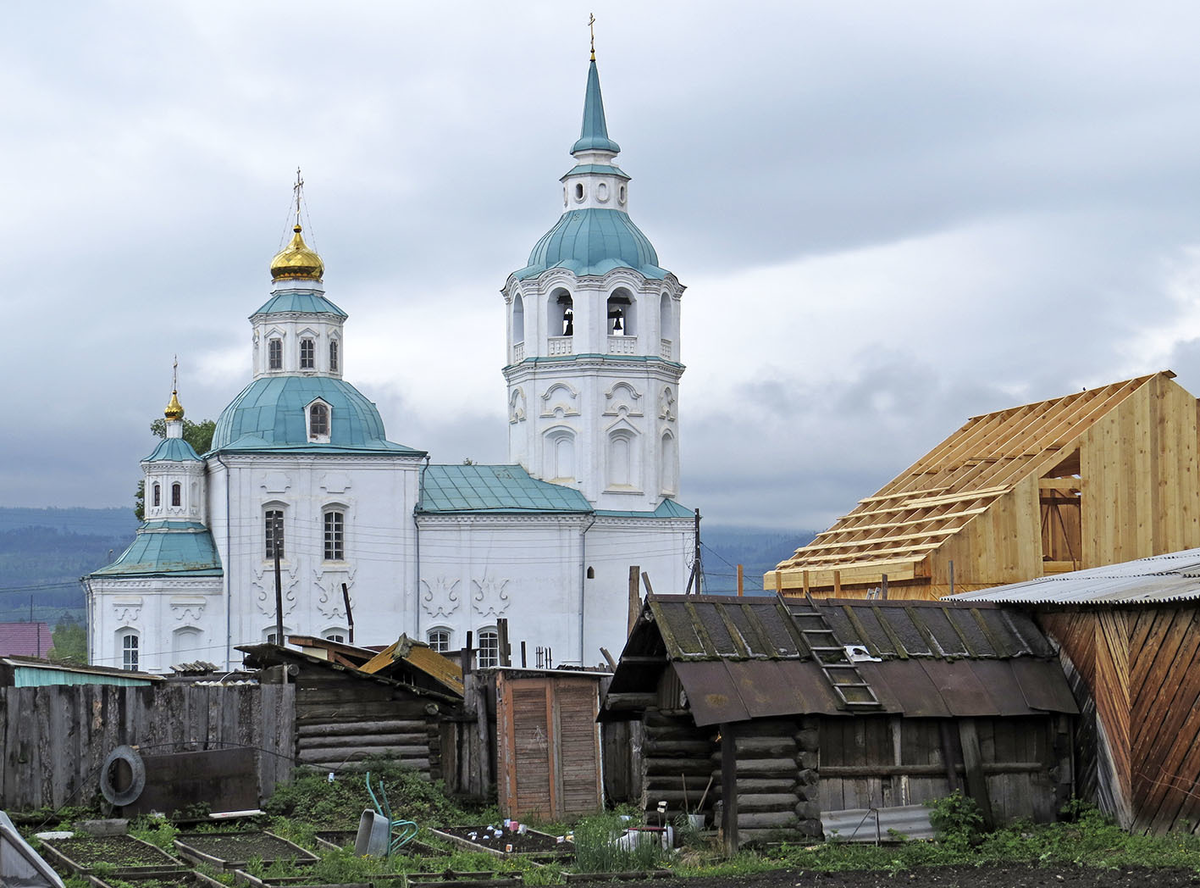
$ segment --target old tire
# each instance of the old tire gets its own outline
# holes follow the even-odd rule
[[[145,766],[140,754],[127,744],[116,748],[107,756],[101,769],[100,788],[103,797],[111,804],[118,807],[130,804],[140,797],[145,785]],[[119,790],[114,784],[114,771],[118,762],[124,762],[129,768],[131,777],[128,785]]]

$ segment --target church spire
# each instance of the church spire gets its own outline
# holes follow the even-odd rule
[[[580,138],[573,145],[571,153],[575,154],[582,151],[603,151],[617,154],[620,150],[619,145],[608,137],[606,122],[595,54],[593,32],[583,118]],[[595,18],[590,16],[589,27],[593,26]]]

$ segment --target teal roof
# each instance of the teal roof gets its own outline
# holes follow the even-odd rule
[[[552,268],[567,268],[578,276],[602,275],[615,268],[631,268],[647,278],[662,279],[668,273],[658,266],[658,257],[652,245],[624,211],[612,209],[586,208],[565,212],[555,226],[540,239],[531,252],[527,266],[514,274],[519,279],[534,277]]]
[[[181,462],[196,461],[202,461],[190,444],[181,438],[166,438],[159,443],[151,454],[145,458],[144,462],[161,461]]]
[[[273,313],[297,312],[321,314],[331,314],[343,318],[349,317],[344,311],[322,295],[310,292],[300,292],[286,291],[274,295],[250,317]]]
[[[572,175],[589,174],[609,175],[628,180],[632,178],[614,164],[601,164],[589,163],[587,164],[578,164],[561,177],[560,181]]]
[[[694,512],[682,506],[671,499],[665,499],[658,507],[652,511],[597,510],[595,514],[602,517],[678,518],[694,518]]]
[[[132,544],[112,563],[93,572],[90,576],[99,578],[129,576],[181,576],[214,577],[223,575],[222,567],[209,529],[199,522],[149,521],[140,527]]]
[[[589,150],[602,150],[617,153],[621,150],[619,145],[608,137],[597,66],[594,58],[589,65],[583,120],[580,138],[572,146],[572,153]]]
[[[235,451],[276,451],[318,453],[393,453],[420,456],[423,452],[386,440],[383,422],[375,405],[350,384],[340,379],[324,376],[302,376],[285,375],[264,377],[253,381],[226,407],[217,421],[210,452]],[[326,402],[332,411],[329,444],[315,443],[307,439],[306,408],[318,398]]]
[[[421,500],[417,511],[424,513],[492,512],[497,513],[591,513],[592,507],[578,490],[534,479],[521,467],[516,465],[431,465],[423,472]]]

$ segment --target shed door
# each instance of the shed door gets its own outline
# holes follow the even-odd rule
[[[597,724],[598,688],[595,680],[553,676],[508,678],[501,672],[497,677],[499,744],[499,804],[504,817],[536,816],[550,820],[594,812],[602,807],[599,744],[599,728]]]

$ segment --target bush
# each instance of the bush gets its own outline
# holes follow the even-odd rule
[[[976,802],[971,798],[963,796],[961,791],[957,790],[949,796],[924,803],[931,809],[930,820],[939,841],[951,846],[964,846],[976,844],[982,839],[983,817]]]

